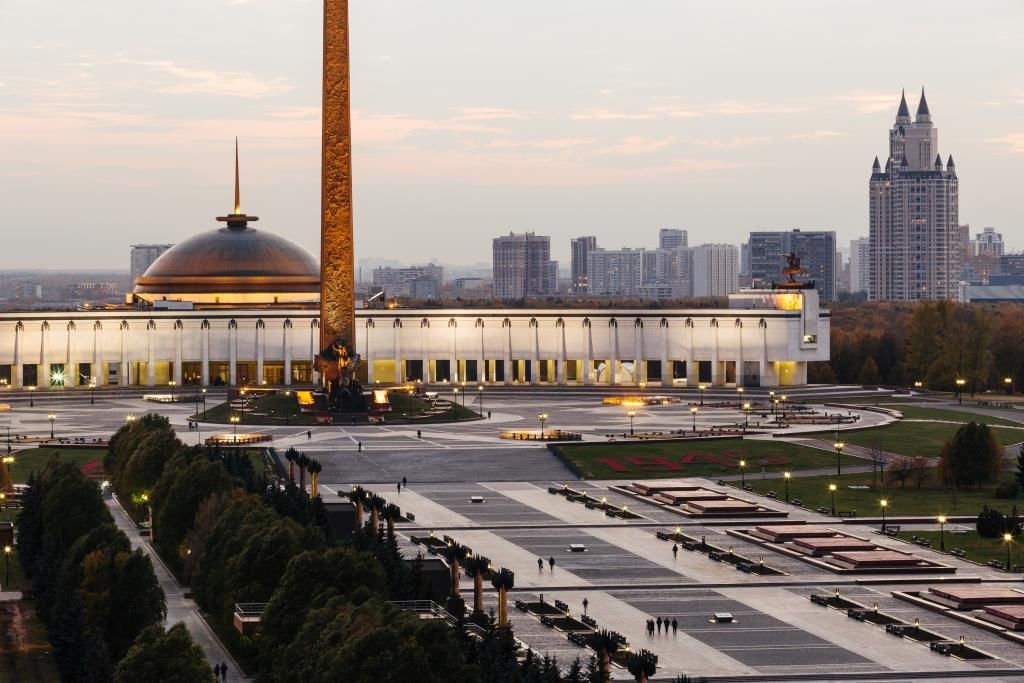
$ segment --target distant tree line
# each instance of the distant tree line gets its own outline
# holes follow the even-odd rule
[[[920,381],[926,389],[951,391],[956,389],[955,379],[963,378],[966,392],[1006,389],[1005,378],[1010,378],[1013,387],[1024,388],[1024,346],[1019,342],[1024,336],[1024,304],[968,305],[945,301],[928,301],[916,303],[873,302],[831,305],[831,361],[810,364],[809,382],[910,386]]]

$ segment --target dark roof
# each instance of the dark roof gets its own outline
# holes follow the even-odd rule
[[[930,116],[930,112],[928,106],[925,95],[924,88],[922,87],[921,95],[918,106],[916,114],[918,116]]]
[[[909,109],[906,101],[905,94],[904,90],[901,95],[901,101],[898,110],[897,117],[909,117]]]
[[[874,160],[873,166],[873,170],[879,170],[880,168],[880,163],[878,157],[876,156]]]

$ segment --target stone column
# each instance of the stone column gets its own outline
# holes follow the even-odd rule
[[[583,383],[588,386],[594,384],[593,349],[592,326],[588,317],[583,322],[583,326],[585,354],[583,373]]]
[[[556,381],[558,385],[563,386],[567,384],[567,369],[566,367],[567,361],[565,327],[564,320],[559,318],[556,323]]]
[[[229,349],[229,373],[228,384],[235,387],[237,383],[237,323],[233,318],[228,325]]]
[[[643,345],[643,331],[644,325],[643,320],[638,318],[634,323],[634,347],[633,352],[634,358],[633,362],[634,366],[634,382],[638,384],[647,380],[647,371],[645,363],[645,357]]]
[[[699,384],[699,371],[695,348],[695,338],[694,321],[688,317],[685,324],[689,337],[689,342],[687,356],[686,377],[686,383],[689,388],[696,388]]]
[[[176,320],[174,325],[175,333],[175,353],[173,375],[173,381],[178,387],[182,386],[183,372],[182,373],[183,351],[183,324],[181,320]]]
[[[127,320],[123,320],[120,325],[120,364],[118,382],[119,386],[129,386],[131,381],[130,374],[129,349],[129,324]]]
[[[430,325],[428,320],[425,318],[421,320],[420,327],[421,358],[422,366],[422,381],[424,385],[429,384],[431,379],[429,365],[429,335]]]
[[[48,339],[50,326],[48,321],[44,321],[41,325],[40,358],[37,368],[37,386],[49,387]]]
[[[320,349],[324,348],[341,336],[356,352],[354,299],[355,281],[352,199],[350,82],[348,0],[325,0],[323,22],[322,135],[322,187]]]
[[[458,322],[453,318],[448,321],[448,330],[449,328],[448,342],[449,378],[453,386],[457,386],[461,379],[458,365],[457,342],[457,336]]]
[[[672,368],[670,362],[670,324],[667,318],[662,318],[660,322],[661,340],[661,382],[662,386],[672,386]]]
[[[290,319],[286,319],[283,324],[282,329],[283,339],[282,341],[284,373],[284,382],[285,386],[291,386],[292,382],[292,345],[291,334],[293,326]]]
[[[209,321],[204,319],[201,324],[200,335],[201,359],[201,384],[204,388],[210,385],[210,326]]]
[[[150,320],[147,324],[147,357],[146,380],[146,386],[152,387],[155,386],[155,342],[156,324],[154,320]]]
[[[737,318],[734,325],[738,338],[738,356],[736,362],[736,386],[739,387],[745,386],[743,374],[744,355],[743,340],[743,321]]]
[[[610,386],[618,386],[618,368],[617,368],[619,357],[617,326],[617,320],[613,318],[609,320],[609,361],[608,382]]]
[[[402,331],[402,325],[401,320],[396,319],[393,324],[394,350],[394,360],[395,364],[394,381],[397,386],[403,385],[405,381],[405,376],[403,370],[402,341],[401,337]]]
[[[64,370],[64,387],[74,387],[78,385],[78,377],[77,366],[73,362],[72,346],[73,338],[73,333],[77,330],[74,321],[70,321],[66,327],[67,338],[66,339],[66,346]]]
[[[486,383],[490,379],[487,375],[486,371],[484,341],[484,332],[485,328],[483,320],[478,318],[476,322],[476,326],[479,330],[480,334],[479,339],[479,344],[476,362],[477,362],[477,382],[480,384]]]
[[[257,372],[256,379],[257,385],[262,386],[265,380],[264,366],[265,356],[265,324],[262,319],[258,319],[256,323],[256,342],[257,366],[256,370]]]
[[[24,373],[24,365],[22,356],[24,341],[24,326],[22,322],[18,321],[15,326],[14,354],[13,359],[12,387],[16,389],[23,389]]]
[[[531,356],[529,384],[534,385],[539,384],[540,375],[539,330],[539,323],[536,318],[531,318],[530,324],[531,332],[531,348],[530,352]]]
[[[504,333],[503,346],[504,379],[503,384],[507,385],[511,384],[512,379],[514,372],[512,365],[511,340],[511,321],[506,317],[503,322]]]
[[[375,384],[374,362],[376,355],[374,351],[375,347],[373,343],[373,334],[375,323],[372,319],[366,321],[365,330],[365,345],[366,343],[364,362],[366,366],[367,376],[367,385],[371,387]]]
[[[712,346],[712,386],[720,386],[724,385],[724,378],[721,369],[719,346],[719,328],[717,319],[713,319],[711,322]]]

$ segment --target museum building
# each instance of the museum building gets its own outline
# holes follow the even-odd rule
[[[290,385],[314,382],[313,358],[319,346],[320,264],[307,250],[281,236],[250,226],[258,218],[242,214],[236,198],[234,213],[217,219],[227,225],[195,236],[164,252],[136,281],[134,292],[124,307],[70,311],[0,312],[0,384],[41,389],[94,385]],[[805,384],[807,363],[829,359],[829,312],[820,310],[816,290],[747,290],[730,296],[727,309],[405,309],[356,311],[356,349],[362,354],[365,379],[368,383],[482,383],[511,384],[695,386],[782,386]]]

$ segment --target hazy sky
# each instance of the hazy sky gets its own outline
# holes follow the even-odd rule
[[[512,230],[552,235],[554,256],[566,262],[570,236],[594,233],[603,247],[654,246],[658,227],[686,227],[692,243],[741,240],[752,228],[835,228],[842,242],[867,232],[867,180],[875,154],[883,158],[901,87],[907,87],[912,112],[924,84],[944,155],[953,153],[960,178],[960,221],[1000,228],[1012,247],[1020,247],[1024,136],[1024,6],[1020,2],[891,2],[616,0],[351,0],[357,256],[456,262],[490,261],[490,237]],[[321,3],[312,0],[0,0],[0,267],[127,267],[130,242],[177,241],[217,225],[212,218],[231,209],[232,140],[238,134],[242,143],[243,208],[262,217],[257,227],[283,233],[318,254]]]

